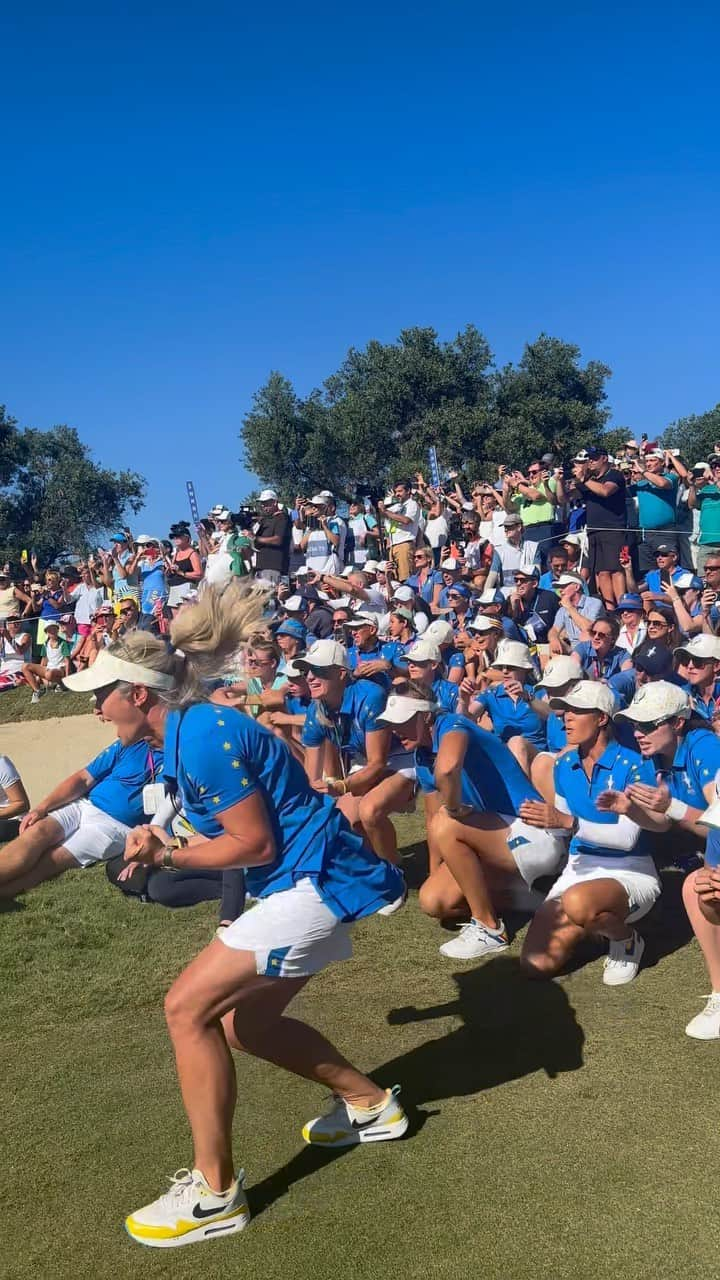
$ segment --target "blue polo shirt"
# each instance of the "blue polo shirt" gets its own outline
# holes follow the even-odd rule
[[[355,671],[360,663],[374,661],[387,660],[389,656],[385,651],[386,646],[377,644],[373,650],[361,651],[353,644],[347,651],[349,667],[351,671]],[[380,686],[386,692],[390,689],[390,672],[379,672],[371,676],[361,677]]]
[[[255,793],[261,794],[274,839],[276,856],[271,865],[245,868],[248,891],[260,899],[291,888],[302,878],[311,878],[320,897],[339,919],[350,921],[373,913],[402,894],[405,881],[396,867],[377,858],[368,845],[356,835],[332,800],[311,789],[303,769],[277,737],[240,712],[209,703],[197,703],[184,712],[171,712],[166,719],[165,748],[169,780],[176,785],[190,824],[210,839],[222,833],[217,816]],[[272,974],[272,949],[266,973]]]
[[[453,649],[449,656],[443,656],[448,672],[454,668],[461,668],[464,672],[465,664],[464,653]]]
[[[579,658],[583,672],[590,678],[608,680],[620,673],[623,663],[627,662],[630,656],[627,651],[615,645],[603,659],[598,658],[590,640],[577,643],[572,648],[572,653]]]
[[[687,732],[679,744],[670,767],[657,757],[653,757],[653,763],[659,778],[667,785],[672,797],[703,811],[708,806],[702,788],[713,780],[720,767],[720,739],[709,729],[699,728]]]
[[[556,753],[563,749],[567,744],[566,733],[562,716],[552,710],[545,721],[547,750]],[[545,703],[552,694],[542,688],[535,691],[534,696]]]
[[[716,710],[720,707],[720,681],[715,682],[708,698],[701,698],[688,681],[681,681],[680,685],[691,697],[696,714],[704,720],[710,722]]]
[[[554,782],[557,806],[562,811],[592,822],[616,827],[619,815],[597,809],[596,798],[603,792],[609,790],[622,791],[633,783],[640,782],[655,786],[655,769],[650,761],[644,761],[640,755],[617,742],[612,741],[599,760],[594,763],[590,779],[586,775],[577,749],[573,748],[557,759],[554,766]],[[582,855],[596,858],[616,860],[627,857],[637,857],[649,854],[652,846],[648,833],[640,831],[637,842],[631,850],[626,851],[610,848],[572,836],[569,848],[570,855]]]
[[[468,743],[462,769],[462,802],[480,811],[494,812],[509,816],[516,816],[520,805],[526,800],[540,800],[539,795],[507,747],[497,738],[464,717],[450,713],[439,713],[434,723],[431,749],[419,748],[415,753],[418,785],[425,794],[436,790],[434,772],[437,753],[443,737],[450,732],[462,733]]]
[[[285,694],[285,710],[287,714],[294,715],[305,715],[311,700],[308,696],[302,697]]]
[[[475,701],[491,717],[494,732],[504,743],[514,736],[521,735],[538,748],[546,749],[547,739],[545,722],[523,698],[515,702],[501,685],[477,696]]]
[[[442,575],[436,570],[432,570],[424,583],[420,586],[419,575],[415,574],[407,579],[407,585],[411,587],[427,604],[431,604],[435,590],[438,585],[443,583]]]
[[[149,821],[143,810],[143,787],[153,781],[163,781],[163,751],[151,749],[145,741],[125,747],[117,740],[85,766],[94,781],[88,797],[92,804],[118,821],[132,827]]]
[[[317,747],[328,741],[333,742],[347,759],[353,763],[366,760],[366,733],[386,730],[375,722],[385,708],[386,692],[371,681],[362,678],[346,686],[340,708],[334,713],[323,703],[313,700],[308,708],[301,740],[304,747]]]
[[[646,479],[640,480],[630,486],[630,491],[636,493],[638,504],[638,523],[640,528],[650,530],[674,528],[676,521],[678,478],[676,472],[664,472],[663,477],[670,482],[670,487],[660,488]]]
[[[390,661],[393,667],[406,674],[408,669],[407,666],[406,654],[415,642],[415,637],[409,641],[403,642],[396,640],[391,640],[382,645],[383,653],[383,657]]]
[[[439,678],[432,683],[432,695],[436,703],[438,703],[442,710],[446,712],[455,712],[459,695],[459,686],[445,679]]]
[[[647,591],[664,598],[661,585],[661,571],[658,569],[653,569],[648,572],[645,579],[645,586]],[[678,564],[671,573],[671,582],[675,582],[689,571]]]

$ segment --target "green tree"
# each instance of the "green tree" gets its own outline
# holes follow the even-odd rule
[[[712,454],[714,444],[720,440],[720,403],[702,415],[692,415],[679,419],[668,426],[661,437],[663,447],[680,449],[684,458],[691,462],[700,461]]]
[[[244,418],[241,434],[244,446],[244,464],[265,483],[270,483],[288,497],[302,490],[306,484],[304,461],[308,446],[309,427],[303,403],[296,394],[289,380],[277,372],[273,372],[265,385],[254,394],[252,410]]]
[[[523,467],[531,457],[551,451],[565,458],[599,439],[603,434],[610,414],[604,403],[606,399],[605,383],[612,371],[601,362],[591,361],[583,368],[579,365],[580,349],[576,345],[542,334],[535,342],[526,345],[519,365],[506,365],[495,377],[489,427],[484,444],[484,457],[487,461]],[[473,461],[482,462],[482,454]]]
[[[0,499],[0,556],[18,561],[22,549],[35,548],[42,564],[66,552],[82,552],[96,543],[104,534],[123,523],[127,511],[138,512],[144,501],[146,482],[139,474],[128,470],[117,472],[103,467],[94,460],[88,447],[82,443],[75,429],[64,425],[45,431],[25,429],[9,440],[12,456],[7,459],[0,425],[0,474],[4,476]]]

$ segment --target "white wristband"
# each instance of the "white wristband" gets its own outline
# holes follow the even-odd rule
[[[665,812],[666,816],[675,821],[679,821],[685,818],[688,812],[689,806],[685,803],[674,797],[673,796],[668,807]]]

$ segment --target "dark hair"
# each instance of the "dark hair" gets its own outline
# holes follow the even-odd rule
[[[617,640],[620,630],[620,623],[616,614],[609,614],[605,612],[601,612],[594,620],[594,622],[602,622],[608,625],[612,633],[613,644]]]

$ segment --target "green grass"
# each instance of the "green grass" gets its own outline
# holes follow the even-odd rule
[[[163,1190],[165,1176],[191,1158],[161,1011],[163,993],[176,973],[208,939],[215,922],[212,905],[175,913],[122,898],[97,870],[67,876],[1,913],[0,954],[4,1007],[0,1033],[0,1079],[3,1085],[0,1275],[15,1278],[196,1277],[330,1280],[392,1276],[397,1280],[465,1275],[533,1280],[695,1279],[719,1275],[713,1214],[719,1198],[715,1113],[720,1045],[690,1042],[682,1031],[708,986],[697,945],[689,944],[672,875],[662,905],[646,924],[647,961],[638,981],[626,989],[604,989],[599,960],[589,951],[584,966],[551,985],[529,985],[518,971],[518,938],[510,954],[467,969],[438,957],[437,946],[447,935],[419,913],[415,899],[396,917],[368,921],[355,930],[355,960],[325,972],[302,993],[294,1010],[332,1035],[346,1052],[384,1084],[402,1083],[414,1124],[406,1140],[325,1156],[302,1146],[299,1127],[324,1105],[320,1089],[250,1059],[238,1060],[237,1155],[247,1169],[254,1222],[243,1235],[203,1246],[160,1252],[134,1246],[122,1231],[123,1215]],[[421,837],[416,820],[402,820],[404,845]]]
[[[0,693],[0,724],[47,719],[66,716],[85,715],[91,712],[94,704],[93,697],[87,693],[65,693],[49,692],[36,704],[31,703],[31,692],[27,685]]]

